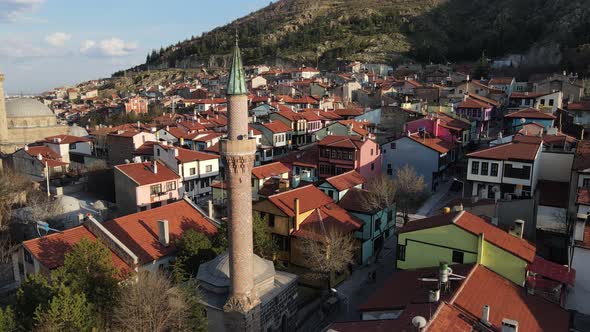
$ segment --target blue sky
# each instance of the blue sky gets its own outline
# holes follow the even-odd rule
[[[0,0],[0,71],[5,74],[5,91],[10,94],[41,92],[59,86],[102,77],[107,77],[115,71],[143,63],[148,52],[215,28],[269,4],[270,0],[169,0],[165,1],[143,0],[104,0],[98,1],[76,0]]]

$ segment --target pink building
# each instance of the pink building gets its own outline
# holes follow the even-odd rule
[[[181,180],[180,176],[170,169],[163,163],[159,161],[154,162],[134,163],[115,166],[115,182],[116,200],[117,206],[122,214],[127,214],[147,210],[161,206],[166,205],[179,199],[179,191],[181,184]]]
[[[129,99],[129,100],[125,105],[125,109],[126,113],[128,113],[132,112],[138,114],[143,114],[148,112],[148,99],[141,97],[137,96]]]
[[[326,178],[344,173],[351,170],[355,170],[368,180],[381,172],[381,158],[380,149],[376,142],[361,136],[339,136],[333,135],[327,136],[318,143],[319,151],[319,158],[318,165],[320,178]]]

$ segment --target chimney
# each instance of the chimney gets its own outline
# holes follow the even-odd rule
[[[429,290],[429,302],[431,303],[435,303],[439,301],[440,299],[440,289]]]
[[[502,327],[501,332],[518,332],[518,321],[517,321],[510,319],[504,318],[502,321]]]
[[[214,213],[213,202],[212,200],[208,200],[208,217],[211,219],[215,218],[214,217]]]
[[[155,159],[152,164],[153,165],[152,169],[153,167],[153,173],[156,174],[158,173],[157,161]]]
[[[510,230],[509,233],[514,236],[521,238],[523,237],[525,220],[518,219],[514,221],[514,225],[515,224]]]
[[[490,308],[490,306],[489,305],[485,305],[483,306],[481,322],[486,325],[489,326],[491,326],[491,324],[489,320]]]
[[[294,227],[295,225],[295,230],[298,230],[299,228],[299,222],[300,206],[300,202],[299,198],[295,198],[294,201],[294,206],[295,220]]]
[[[24,147],[24,151],[28,151],[29,149],[28,145],[25,145]]]
[[[168,220],[159,220],[158,222],[159,236],[159,242],[166,247],[168,247],[170,242],[169,235],[169,224]]]

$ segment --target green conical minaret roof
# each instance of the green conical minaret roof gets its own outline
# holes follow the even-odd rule
[[[227,88],[227,95],[246,95],[248,92],[246,88],[245,75],[243,70],[240,50],[238,44],[237,37],[236,40],[236,45],[234,49],[232,63],[230,70]]]

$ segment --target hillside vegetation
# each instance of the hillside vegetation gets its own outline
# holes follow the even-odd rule
[[[492,57],[516,53],[525,53],[532,48],[550,44],[561,54],[554,54],[565,65],[587,68],[587,56],[590,52],[590,7],[587,0],[353,0],[281,0],[227,25],[149,54],[146,63],[136,69],[157,68],[183,68],[194,67],[198,64],[210,65],[221,64],[215,58],[226,56],[232,48],[237,30],[246,63],[273,63],[278,60],[301,64],[318,65],[323,68],[334,68],[339,60],[384,61],[389,62],[406,57],[421,61],[437,62],[475,60],[484,52]]]

